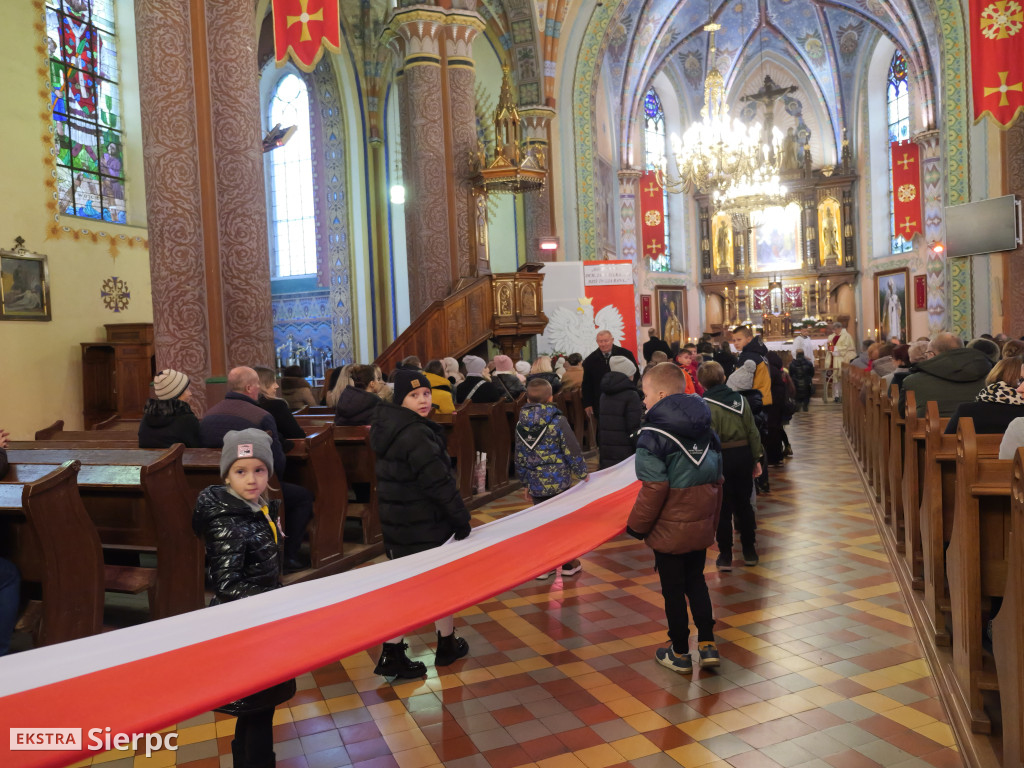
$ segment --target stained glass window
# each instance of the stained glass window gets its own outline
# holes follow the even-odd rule
[[[117,44],[114,20],[114,0],[46,0],[46,18],[52,112],[56,136],[58,201],[60,213],[119,223],[126,223],[125,188],[120,96],[118,86]]]
[[[667,162],[665,149],[666,143],[665,120],[664,111],[657,93],[652,86],[646,94],[644,101],[644,136],[645,170],[661,169],[665,172]],[[664,201],[665,253],[657,259],[650,259],[649,264],[651,271],[666,272],[671,271],[668,195],[667,191],[663,191]]]
[[[897,49],[890,64],[887,81],[887,104],[888,142],[885,148],[889,173],[889,205],[891,233],[891,248],[893,254],[911,251],[913,247],[912,243],[896,233],[895,223],[892,166],[891,142],[908,140],[910,136],[909,101],[909,87],[907,77],[907,63],[901,52]]]
[[[270,245],[272,278],[315,274],[317,270],[317,258],[309,95],[306,83],[300,76],[290,73],[284,75],[277,83],[268,104],[267,117],[268,129],[278,124],[284,128],[296,125],[296,130],[288,142],[268,153],[268,173],[270,192]]]

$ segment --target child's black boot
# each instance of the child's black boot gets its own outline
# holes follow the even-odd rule
[[[454,632],[446,636],[442,636],[439,631],[437,634],[438,642],[435,657],[435,666],[446,666],[467,655],[469,650],[468,642],[464,639],[456,636]]]
[[[404,643],[384,643],[381,655],[373,673],[388,677],[409,679],[424,676],[426,672],[426,665],[421,662],[410,660],[406,654],[408,644]]]

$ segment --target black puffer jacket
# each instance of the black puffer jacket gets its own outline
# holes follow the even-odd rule
[[[255,511],[244,501],[230,493],[226,486],[214,485],[206,488],[199,495],[193,515],[193,531],[205,541],[207,566],[218,602],[227,602],[269,591],[279,586],[279,543],[275,541],[271,527],[262,513]],[[268,506],[271,519],[277,522],[279,502],[271,501]]]
[[[376,466],[379,513],[384,541],[393,556],[401,556],[439,546],[454,534],[462,537],[470,532],[470,516],[462,499],[453,473],[442,427],[407,408],[382,401],[374,411],[371,423],[370,444],[377,457]]]
[[[334,423],[340,426],[363,426],[370,425],[374,408],[381,402],[381,398],[368,391],[349,386],[342,390],[337,402]]]
[[[188,404],[178,399],[162,400],[151,398],[146,403],[143,417],[139,425],[138,436],[140,448],[151,448],[166,449],[177,443],[182,443],[187,447],[201,447],[200,423]]]
[[[642,400],[640,394],[632,380],[624,374],[616,371],[612,371],[604,375],[601,384],[600,413],[598,443],[600,450],[599,468],[604,469],[619,463],[635,453],[635,434],[639,428],[643,412]]]
[[[813,393],[813,387],[814,365],[805,357],[796,357],[789,365],[789,374],[795,388],[795,394],[798,399],[809,399]]]
[[[552,394],[557,394],[560,390],[562,386],[562,381],[556,373],[552,372],[539,372],[527,376],[527,386],[532,379],[542,379],[548,381],[552,388]]]

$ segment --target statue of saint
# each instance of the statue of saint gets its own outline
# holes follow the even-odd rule
[[[826,262],[830,260],[834,260],[838,261],[840,257],[838,241],[838,234],[835,217],[831,206],[826,207],[824,221],[822,227],[822,259]]]
[[[790,127],[782,141],[780,170],[785,171],[794,171],[799,170],[800,166],[798,154],[798,147],[797,138],[793,127]]]
[[[720,222],[716,236],[716,269],[719,271],[728,271],[730,263],[729,244],[730,246],[730,233],[727,219],[723,218]]]

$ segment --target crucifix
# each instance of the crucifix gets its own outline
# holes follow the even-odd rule
[[[740,98],[740,102],[754,102],[761,105],[764,109],[763,138],[770,146],[774,120],[774,109],[775,103],[780,97],[798,90],[797,86],[781,87],[774,82],[770,75],[765,75],[763,87],[754,94],[746,95]]]

